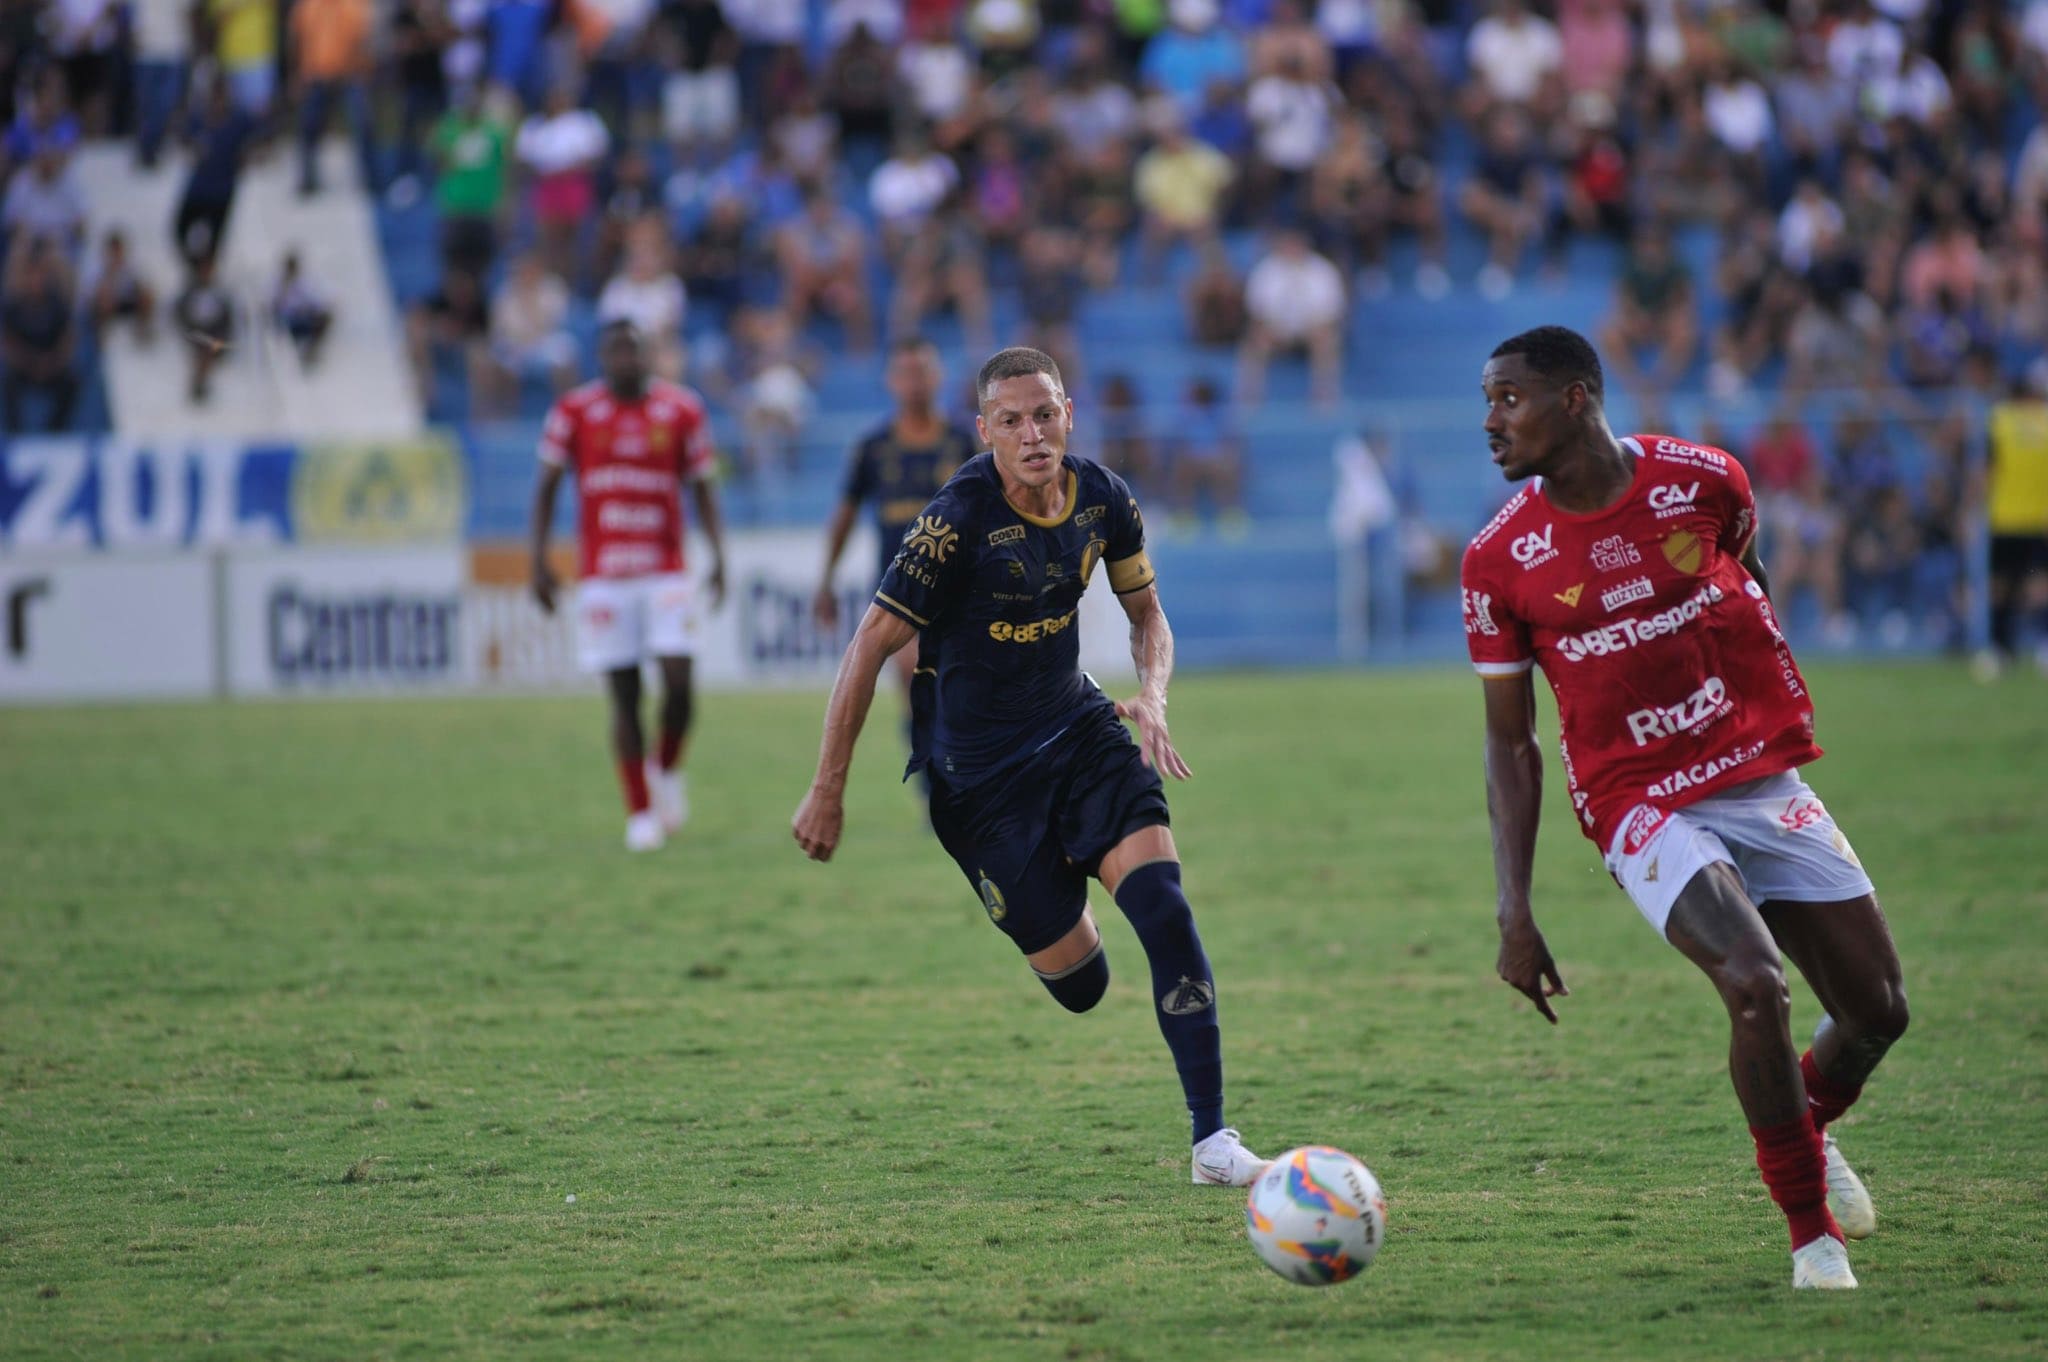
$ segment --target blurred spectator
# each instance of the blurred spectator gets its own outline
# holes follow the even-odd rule
[[[520,388],[529,378],[545,380],[552,397],[574,385],[578,371],[578,347],[567,326],[571,294],[563,280],[547,271],[546,263],[537,253],[529,252],[518,257],[489,305],[491,381],[479,396],[495,411],[516,411]]]
[[[1366,216],[1370,227],[1360,239],[1367,270],[1383,269],[1387,240],[1395,230],[1413,233],[1417,239],[1421,256],[1414,283],[1420,296],[1432,300],[1443,297],[1450,290],[1447,269],[1447,230],[1439,176],[1427,153],[1418,124],[1408,110],[1391,110],[1383,123],[1381,133],[1382,157],[1380,189],[1373,211]]]
[[[859,219],[841,207],[826,188],[816,185],[806,193],[804,212],[778,229],[775,244],[785,307],[801,322],[816,313],[840,322],[849,349],[865,353],[874,343],[874,314],[868,286],[866,233]]]
[[[1203,376],[1190,381],[1172,449],[1173,505],[1181,515],[1196,516],[1205,503],[1210,517],[1233,529],[1241,528],[1245,518],[1242,493],[1243,440],[1224,404],[1219,386]]]
[[[1495,301],[1508,296],[1526,246],[1537,238],[1546,224],[1548,197],[1544,158],[1533,140],[1528,118],[1519,108],[1502,105],[1486,116],[1484,143],[1474,172],[1462,191],[1463,213],[1488,239],[1488,258],[1478,280],[1482,296]]]
[[[1247,70],[1245,52],[1236,34],[1218,23],[1217,0],[1173,0],[1166,6],[1169,23],[1147,46],[1138,71],[1144,88],[1170,99],[1183,119],[1192,119],[1199,111],[1213,82],[1234,86],[1244,82]]]
[[[742,102],[737,62],[739,41],[718,0],[680,0],[664,9],[666,35],[659,46],[665,71],[661,91],[661,119],[663,135],[672,146],[702,144],[725,145],[734,139],[740,127]]]
[[[825,107],[836,116],[839,145],[855,168],[879,164],[891,142],[896,94],[895,62],[891,50],[864,24],[857,24],[847,38],[835,48],[821,76]]]
[[[949,306],[957,315],[971,347],[991,348],[993,339],[985,259],[964,208],[950,208],[938,216],[928,218],[906,242],[898,259],[896,285],[889,304],[888,330],[891,339],[921,333],[926,314]]]
[[[1466,42],[1466,58],[1474,77],[1462,99],[1468,118],[1476,122],[1497,105],[1511,105],[1526,109],[1545,121],[1558,109],[1564,53],[1558,30],[1549,20],[1530,12],[1523,0],[1495,0],[1493,12],[1473,25]]]
[[[767,143],[793,175],[800,180],[810,182],[831,180],[838,175],[836,122],[820,107],[815,92],[807,88],[799,91],[791,103],[781,109],[769,129]]]
[[[1913,602],[1914,568],[1922,547],[1913,504],[1901,486],[1886,486],[1873,499],[1866,514],[1852,518],[1844,548],[1844,604],[1856,628],[1874,632],[1883,646],[1897,648],[1909,642],[1911,629],[1908,611]]]
[[[1772,93],[1776,127],[1795,172],[1809,177],[1827,173],[1836,154],[1846,140],[1855,108],[1852,88],[1836,77],[1827,64],[1826,50],[1820,39],[1809,34],[1796,44],[1796,64],[1777,78]]]
[[[433,129],[430,145],[437,172],[433,197],[440,219],[442,268],[481,276],[491,265],[497,253],[497,224],[507,197],[510,132],[506,124],[489,110],[478,87],[468,85],[457,94],[453,105]]]
[[[797,437],[813,408],[815,399],[797,329],[789,315],[777,307],[748,310],[734,327],[740,359],[739,385],[740,413],[749,470],[758,479],[775,479],[793,470]]]
[[[196,116],[188,135],[193,157],[174,221],[174,242],[182,257],[190,264],[223,249],[227,224],[257,128],[249,115],[231,102],[227,86],[216,83],[202,112]]]
[[[1794,273],[1803,274],[1812,266],[1816,241],[1824,230],[1839,234],[1846,225],[1841,208],[1827,195],[1826,187],[1815,177],[1802,178],[1779,218],[1778,235],[1780,257],[1784,265]]]
[[[186,6],[173,3],[144,3],[131,6],[130,15],[133,54],[132,95],[139,164],[146,169],[155,167],[185,95],[187,73],[190,65],[192,26]]]
[[[83,244],[86,224],[86,202],[64,154],[47,146],[7,182],[4,198],[0,198],[0,229],[9,241],[41,238],[60,248],[69,259],[75,259]]]
[[[633,322],[647,342],[651,372],[668,382],[681,382],[683,367],[682,329],[687,305],[686,288],[675,272],[672,251],[660,217],[649,214],[629,231],[622,268],[604,286],[597,302],[597,319],[600,324],[621,318]]]
[[[113,0],[58,0],[46,7],[43,21],[46,42],[63,75],[68,103],[78,112],[86,134],[97,138],[110,132],[120,47],[126,26],[122,7]]]
[[[527,110],[539,110],[548,99],[551,84],[547,46],[548,32],[558,17],[556,0],[490,0],[484,16],[483,32],[487,83],[512,91]]]
[[[1860,95],[1867,84],[1896,71],[1906,46],[1904,36],[1899,27],[1889,19],[1878,14],[1868,0],[1849,0],[1846,11],[1827,32],[1827,62],[1837,80]]]
[[[1255,265],[1246,282],[1246,299],[1249,327],[1239,355],[1239,393],[1246,406],[1262,401],[1267,368],[1274,354],[1306,349],[1310,364],[1312,393],[1319,402],[1333,402],[1338,396],[1342,354],[1345,289],[1342,277],[1330,260],[1314,253],[1304,232],[1289,227],[1277,232],[1272,251]]]
[[[369,0],[293,0],[290,16],[293,75],[292,94],[298,106],[299,193],[305,197],[320,192],[318,151],[334,102],[341,101],[358,146],[365,191],[377,191],[366,80],[369,68],[372,16]]]
[[[1672,251],[1668,228],[1653,222],[1636,234],[1615,297],[1614,309],[1601,334],[1602,353],[1611,372],[1624,389],[1646,388],[1654,392],[1667,392],[1688,373],[1697,351],[1698,335],[1694,284],[1690,270]],[[1645,351],[1655,352],[1655,366],[1646,371],[1640,361]]]
[[[133,324],[137,342],[147,346],[154,338],[156,292],[131,262],[125,233],[113,228],[103,238],[101,254],[83,288],[85,318],[95,337],[105,338],[122,320]]]
[[[303,368],[309,370],[316,366],[335,317],[334,304],[329,294],[307,277],[299,253],[288,250],[281,263],[279,278],[271,296],[270,311],[273,322],[292,344]]]
[[[1284,49],[1274,70],[1254,80],[1245,98],[1245,111],[1255,131],[1257,156],[1251,174],[1250,193],[1272,214],[1283,216],[1303,208],[1308,177],[1331,139],[1337,98],[1333,88],[1315,76],[1298,50]]]
[[[1198,269],[1186,285],[1185,298],[1189,337],[1195,345],[1207,347],[1235,346],[1243,340],[1248,326],[1244,280],[1238,275],[1220,241],[1212,240],[1203,247]]]
[[[1255,78],[1290,71],[1299,72],[1302,78],[1324,86],[1334,81],[1335,69],[1328,41],[1308,19],[1304,0],[1271,0],[1263,21],[1254,27],[1251,50],[1252,71]]]
[[[882,227],[884,247],[893,263],[954,192],[959,182],[959,170],[951,159],[935,149],[918,132],[909,132],[898,138],[895,154],[876,168],[868,184],[869,202]]]
[[[1314,240],[1348,277],[1369,257],[1378,265],[1373,238],[1384,236],[1384,225],[1379,223],[1382,155],[1363,114],[1348,114],[1339,120],[1331,147],[1316,163],[1310,180],[1307,206]],[[1382,295],[1389,285],[1383,268],[1370,271],[1363,285],[1369,297]]]
[[[1097,446],[1100,461],[1124,478],[1142,495],[1163,491],[1162,466],[1147,430],[1144,411],[1137,389],[1130,374],[1119,371],[1105,376],[1095,408],[1098,425]]]
[[[446,53],[454,33],[440,0],[399,0],[391,18],[389,41],[393,80],[397,87],[399,110],[394,173],[388,192],[393,208],[408,209],[419,198],[421,177],[425,171],[424,154],[432,131],[449,104]]]
[[[903,36],[904,17],[902,0],[825,0],[823,30],[826,45],[835,47],[854,39],[858,30],[864,29],[884,46],[895,46]]]
[[[268,117],[276,95],[279,29],[279,8],[276,0],[195,0],[201,31],[226,84],[233,107],[248,119],[260,121]]]
[[[1952,190],[1944,190],[1936,204],[1931,231],[1905,256],[1900,291],[1905,302],[1917,307],[1929,307],[1942,292],[1960,304],[1974,304],[1981,296],[1986,279],[1986,261],[1971,226],[1963,214]]]
[[[968,189],[968,206],[977,231],[993,253],[1006,257],[1016,251],[1018,241],[1031,223],[1026,200],[1030,179],[1028,170],[1018,156],[1014,136],[1002,125],[992,124],[982,132]]]
[[[1726,170],[1753,194],[1760,194],[1766,182],[1765,157],[1776,131],[1771,103],[1762,85],[1745,73],[1730,57],[1710,65],[1702,97],[1702,114],[1709,130],[1724,153]]]
[[[1991,650],[1976,660],[1979,677],[1989,679],[2015,658],[2022,641],[2022,625],[2032,617],[2038,661],[2048,672],[2048,369],[2038,360],[2026,381],[2014,383],[2009,396],[1992,410],[1989,425],[1989,463],[1986,493],[1990,543]]]
[[[7,166],[10,170],[26,164],[49,151],[67,159],[80,140],[81,132],[78,121],[69,109],[61,76],[55,70],[47,70],[26,82],[26,92],[11,124],[6,139]]]
[[[1019,265],[1017,289],[1026,325],[1026,343],[1055,357],[1070,390],[1085,390],[1085,370],[1074,325],[1078,301],[1085,288],[1082,247],[1073,233],[1050,225],[1037,228],[1024,236]]]
[[[1558,65],[1563,87],[1574,109],[1601,108],[1612,110],[1625,93],[1625,84],[1634,60],[1635,39],[1626,5],[1620,0],[1561,0],[1557,7]]]
[[[1032,0],[968,0],[964,28],[969,39],[978,50],[984,71],[992,77],[1000,77],[1029,63],[1032,49],[1040,34],[1038,7]]]
[[[719,194],[682,254],[681,271],[688,297],[723,325],[742,304],[745,274],[753,259],[752,224],[745,201],[736,194]]]
[[[1119,80],[1102,29],[1091,27],[1080,30],[1070,62],[1052,98],[1052,119],[1069,148],[1083,158],[1092,157],[1105,143],[1126,141],[1138,131],[1138,104],[1130,89]]]
[[[1951,88],[1940,67],[1932,57],[1910,46],[1901,46],[1893,69],[1864,82],[1862,96],[1863,112],[1872,122],[1883,123],[1900,117],[1922,129],[1929,129],[1948,114],[1953,104]]]
[[[185,341],[189,363],[188,400],[197,406],[210,401],[213,374],[232,346],[237,327],[236,306],[230,293],[216,279],[216,256],[210,252],[199,254],[191,263],[188,282],[173,305],[172,315]]]
[[[584,61],[584,101],[625,142],[633,142],[646,134],[652,109],[659,103],[661,74],[655,58],[667,29],[658,33],[651,28],[658,0],[577,0],[565,18],[575,34],[578,51]]]
[[[413,304],[407,315],[408,345],[422,391],[431,394],[435,389],[435,376],[442,363],[452,361],[462,369],[472,401],[493,391],[488,349],[492,326],[490,308],[479,277],[469,271],[452,268],[444,271],[439,288]]]
[[[610,137],[602,121],[588,110],[576,107],[569,88],[559,87],[550,93],[544,110],[528,118],[519,128],[515,149],[518,162],[529,178],[528,201],[542,250],[551,270],[568,278],[576,275],[575,243],[580,230],[595,209],[595,169],[610,147]]]
[[[1562,249],[1566,232],[1627,242],[1634,234],[1634,220],[1631,169],[1625,148],[1611,129],[1598,123],[1586,123],[1577,128],[1575,145],[1565,168],[1558,212],[1552,224],[1554,250]]]
[[[1133,169],[1129,152],[1122,142],[1110,139],[1084,155],[1074,151],[1059,166],[1063,192],[1059,217],[1074,228],[1082,250],[1082,267],[1090,286],[1101,291],[1114,288],[1119,278],[1123,243],[1136,217],[1132,194]]]
[[[68,431],[81,384],[76,368],[76,344],[71,276],[60,249],[48,243],[31,239],[16,243],[8,254],[4,291],[0,291],[0,425],[9,434],[27,430],[23,399],[28,393],[42,393],[48,404],[45,430]]]
[[[617,270],[630,233],[644,219],[661,213],[664,207],[663,189],[655,183],[653,167],[645,152],[630,146],[608,163],[597,225],[593,277],[607,280]]]
[[[1881,311],[1864,290],[1864,270],[1854,248],[1840,227],[1824,219],[1812,247],[1812,260],[1804,275],[1804,300],[1791,317],[1785,340],[1787,388],[1797,393],[1823,386],[1863,386],[1884,356],[1884,320]]]
[[[977,94],[977,73],[967,50],[950,35],[950,19],[941,11],[921,10],[912,15],[910,39],[902,45],[897,57],[897,73],[914,115],[935,128],[945,127],[969,113]]]

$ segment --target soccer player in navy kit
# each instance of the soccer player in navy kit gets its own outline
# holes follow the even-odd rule
[[[1105,994],[1110,972],[1087,901],[1087,877],[1099,878],[1132,924],[1149,961],[1156,1018],[1174,1058],[1192,1120],[1194,1183],[1248,1186],[1265,1166],[1223,1122],[1222,1065],[1214,981],[1185,895],[1159,771],[1183,780],[1192,774],[1172,744],[1164,715],[1174,647],[1145,550],[1138,505],[1121,479],[1098,464],[1066,455],[1074,411],[1052,358],[1021,346],[993,355],[977,377],[978,431],[991,450],[970,460],[925,507],[904,538],[842,662],[829,704],[817,773],[792,822],[794,837],[812,859],[829,860],[842,836],[845,777],[884,661],[917,637],[911,768],[930,775],[932,826],[979,896],[992,922],[1012,939],[1050,993],[1069,1011],[1086,1012]],[[1100,565],[1128,616],[1141,688],[1135,698],[1113,703],[1078,666],[1079,598]],[[1138,728],[1135,744],[1120,718]]]
[[[936,347],[926,338],[899,339],[892,347],[884,379],[895,407],[889,419],[858,442],[849,465],[842,495],[827,526],[825,559],[812,610],[819,625],[828,632],[838,625],[838,600],[832,586],[834,572],[863,503],[872,503],[879,542],[875,581],[885,575],[907,531],[931,498],[978,449],[973,432],[943,416],[938,404],[944,376]],[[907,649],[896,653],[897,671],[908,695],[915,655]]]

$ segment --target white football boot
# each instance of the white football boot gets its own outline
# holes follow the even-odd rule
[[[646,778],[652,806],[666,832],[671,834],[679,830],[688,820],[690,811],[685,776],[680,770],[664,771],[656,763],[648,762],[645,767]]]
[[[626,850],[633,852],[645,852],[661,849],[667,837],[661,820],[653,809],[629,815],[624,838]]]
[[[1824,1131],[1823,1136],[1828,1207],[1847,1237],[1852,1240],[1866,1239],[1875,1231],[1877,1219],[1871,1198],[1863,1183],[1840,1152],[1833,1135]]]
[[[1831,1235],[1824,1234],[1793,1252],[1793,1288],[1800,1289],[1842,1290],[1857,1289],[1858,1283],[1851,1270],[1845,1245]]]
[[[1216,1185],[1242,1187],[1251,1185],[1269,1163],[1244,1147],[1237,1130],[1226,1127],[1215,1132],[1194,1146],[1192,1152],[1192,1182],[1197,1185]]]

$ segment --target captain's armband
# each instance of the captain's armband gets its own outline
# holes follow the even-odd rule
[[[1142,550],[1130,557],[1108,563],[1107,568],[1111,589],[1118,594],[1125,594],[1143,589],[1155,583],[1156,575],[1146,553]]]

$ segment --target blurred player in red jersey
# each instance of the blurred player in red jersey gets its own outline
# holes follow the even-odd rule
[[[1730,1069],[1766,1186],[1790,1222],[1795,1287],[1854,1288],[1843,1236],[1863,1238],[1876,1228],[1870,1197],[1827,1133],[1909,1021],[1899,959],[1871,885],[1840,829],[1795,769],[1817,758],[1811,699],[1769,604],[1750,487],[1741,465],[1723,451],[1646,433],[1617,440],[1605,421],[1601,361],[1583,336],[1546,326],[1504,341],[1482,372],[1489,448],[1508,481],[1531,480],[1470,543],[1463,561],[1463,607],[1469,650],[1485,687],[1487,784],[1498,892],[1499,973],[1555,1024],[1551,999],[1569,993],[1532,915],[1531,876],[1542,779],[1531,668],[1541,667],[1558,700],[1563,764],[1576,814],[1614,877],[1654,927],[1713,980],[1732,1021]],[[1794,1048],[1782,954],[1799,968],[1826,1012],[1805,1055]]]
[[[538,451],[541,463],[531,520],[532,591],[544,611],[553,613],[558,587],[546,557],[557,492],[567,469],[574,469],[579,501],[580,579],[576,601],[579,664],[587,671],[605,673],[611,700],[611,738],[627,809],[626,846],[636,851],[657,849],[689,816],[682,758],[692,715],[692,668],[698,604],[685,574],[680,489],[691,487],[699,526],[710,546],[709,608],[718,609],[724,594],[724,552],[718,503],[711,477],[715,461],[704,404],[692,390],[651,378],[646,339],[630,321],[613,321],[600,332],[601,379],[565,393],[547,416]],[[641,664],[652,655],[665,680],[656,759],[647,761],[641,719]]]

